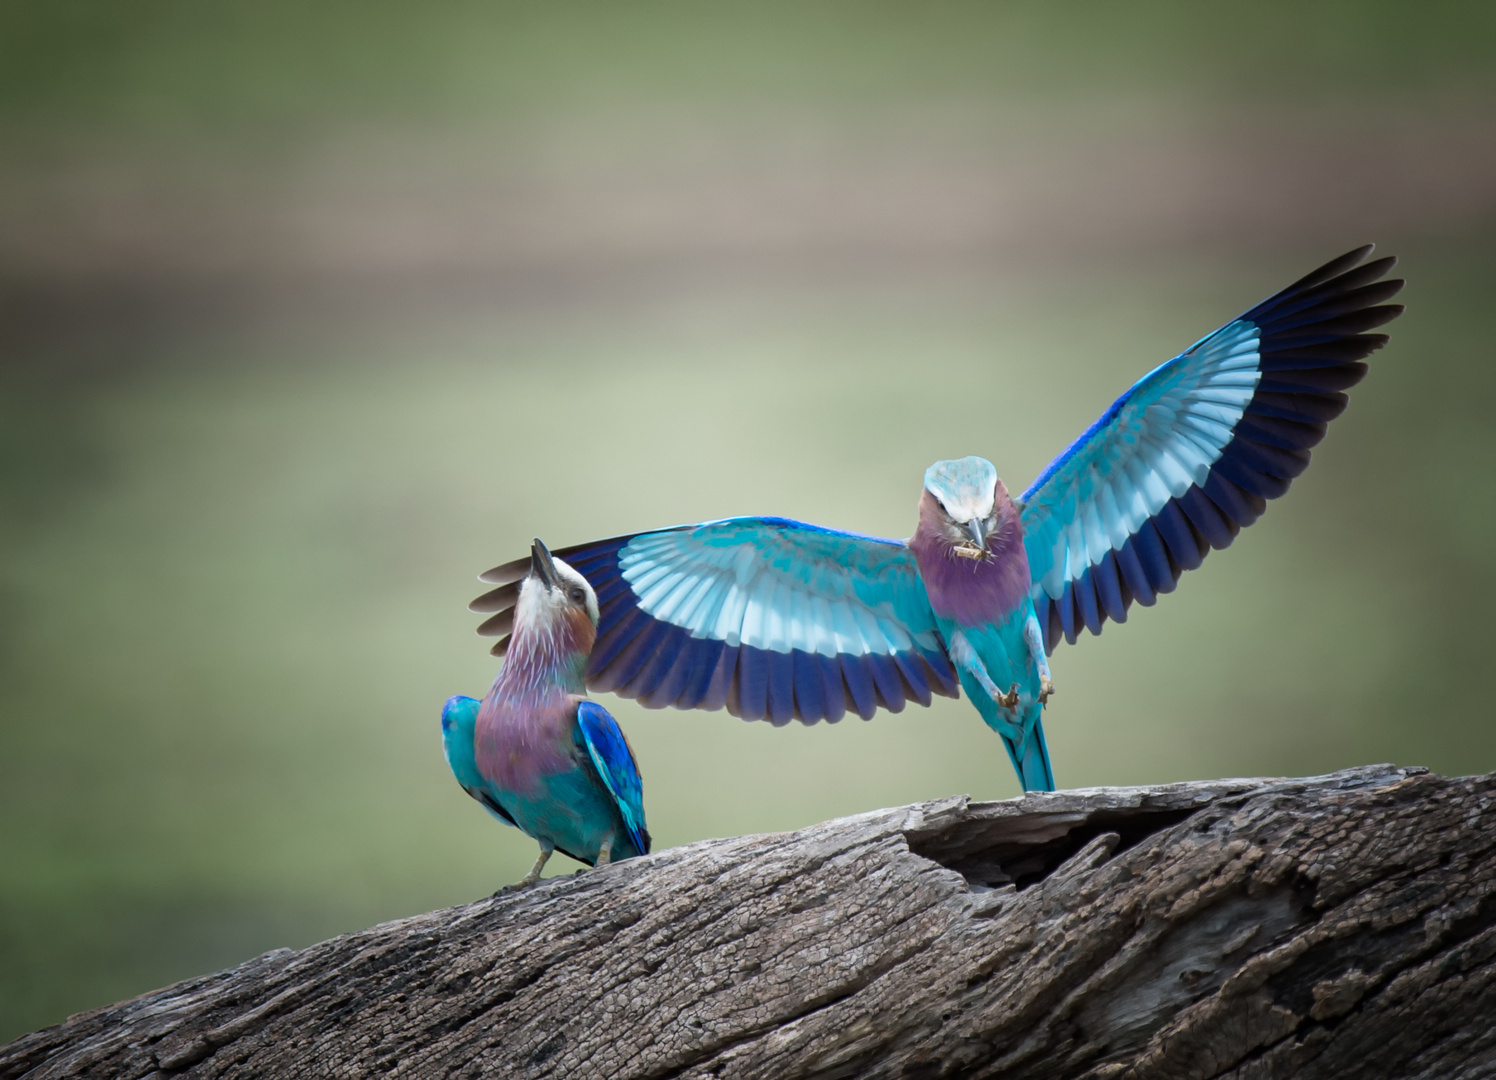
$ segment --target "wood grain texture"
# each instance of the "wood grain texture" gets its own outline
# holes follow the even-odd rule
[[[1247,780],[1060,792],[989,804],[954,798],[833,821],[796,832],[698,843],[258,959],[78,1017],[0,1048],[0,1078],[313,1076],[734,1078],[887,1077],[1267,1078],[1496,1077],[1496,776],[1453,779],[1382,765],[1304,780]]]

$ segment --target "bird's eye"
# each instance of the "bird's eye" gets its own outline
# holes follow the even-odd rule
[[[569,591],[569,599],[576,604],[582,604],[585,600],[585,593],[580,587],[574,586]]]

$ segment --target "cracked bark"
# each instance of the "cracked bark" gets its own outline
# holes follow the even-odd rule
[[[248,962],[84,1015],[0,1048],[0,1077],[499,1076],[530,1077],[1020,1077],[1149,1078],[1496,1077],[1496,775],[1455,780],[1383,765],[1303,780],[1247,780],[1063,792],[989,804],[955,798],[834,821],[792,833],[698,843]]]

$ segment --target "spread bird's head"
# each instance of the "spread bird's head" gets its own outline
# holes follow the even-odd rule
[[[513,662],[517,650],[547,654],[554,657],[587,656],[595,641],[599,617],[598,600],[593,587],[580,573],[562,560],[553,557],[543,542],[538,539],[533,540],[529,571],[521,583],[514,616],[514,638],[507,657]]]
[[[939,461],[930,466],[925,473],[921,510],[922,523],[947,542],[956,555],[980,560],[986,557],[989,539],[999,528],[1011,507],[1011,503],[992,463],[980,457],[969,456],[961,459]]]

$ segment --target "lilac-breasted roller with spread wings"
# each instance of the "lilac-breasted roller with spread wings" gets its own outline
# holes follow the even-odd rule
[[[512,636],[502,669],[484,701],[458,695],[448,700],[442,712],[443,748],[450,768],[463,789],[494,816],[538,841],[542,853],[521,884],[534,884],[555,849],[581,862],[596,865],[649,853],[650,843],[642,802],[642,781],[629,744],[613,717],[600,705],[585,698],[584,674],[599,618],[597,597],[586,579],[536,540],[509,614]]]
[[[991,463],[977,456],[938,462],[926,470],[915,532],[908,540],[883,539],[774,517],[743,517],[632,534],[566,548],[560,552],[595,587],[601,608],[598,636],[585,672],[587,684],[657,707],[719,709],[746,719],[837,721],[850,710],[862,716],[964,690],[986,723],[1000,734],[1026,791],[1055,788],[1040,716],[1054,689],[1046,659],[1062,637],[1073,644],[1082,629],[1099,634],[1105,621],[1123,622],[1134,600],[1146,606],[1262,514],[1267,501],[1285,493],[1367,369],[1363,359],[1388,339],[1368,331],[1396,317],[1403,308],[1386,304],[1403,282],[1385,277],[1394,259],[1366,260],[1369,244],[1321,267],[1202,339],[1128,389],[1014,500]],[[512,647],[512,613],[526,564],[522,559],[481,575],[500,587],[473,601],[472,610],[492,614],[479,632],[501,638],[494,652]]]

